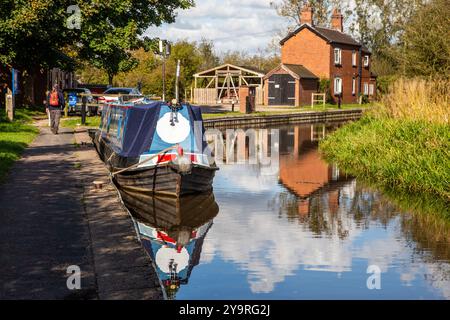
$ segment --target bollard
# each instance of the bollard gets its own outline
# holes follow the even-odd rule
[[[100,190],[104,188],[103,187],[104,182],[102,181],[101,181],[95,180],[97,181],[93,181],[94,186],[96,190]]]

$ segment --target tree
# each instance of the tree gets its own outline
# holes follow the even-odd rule
[[[449,77],[450,73],[450,10],[450,0],[431,0],[417,10],[405,27],[398,44],[394,49],[394,55],[399,65],[399,72],[407,76],[418,76]]]
[[[271,49],[269,47],[264,50],[259,49],[255,54],[250,54],[244,51],[229,51],[223,54],[221,59],[222,63],[228,63],[239,66],[243,66],[250,67],[254,69],[266,72],[274,68],[281,62],[279,55],[274,54],[270,54]]]
[[[64,53],[64,51],[70,51],[67,47],[72,43],[75,35],[74,30],[67,28],[65,24],[67,16],[66,11],[69,1],[33,0],[28,1],[10,0],[2,0],[0,3],[0,62],[11,66],[22,71],[27,71],[31,72],[36,69],[43,67],[52,67],[59,66],[67,68],[73,67],[72,61]]]
[[[426,0],[395,0],[391,1],[377,0],[355,0],[355,8],[353,16],[351,18],[350,30],[356,38],[373,52],[373,65],[372,70],[381,75],[395,72],[396,64],[396,59],[393,55],[392,47],[399,39],[411,17],[416,13]]]
[[[121,0],[104,1],[96,0],[92,5],[91,1],[82,1],[81,7],[83,14],[82,19],[83,23],[80,44],[81,42],[80,57],[83,59],[92,61],[93,65],[103,69],[107,72],[109,84],[112,84],[114,76],[120,72],[129,71],[137,65],[137,61],[132,57],[131,50],[135,50],[143,43],[139,38],[150,25],[160,26],[163,22],[170,23],[175,21],[175,9],[186,9],[194,5],[193,0],[132,1],[132,0],[125,1]]]
[[[91,62],[95,66],[103,69],[107,72],[110,84],[117,72],[129,70],[137,64],[131,54],[131,50],[138,48],[142,43],[139,38],[149,26],[173,22],[176,16],[175,9],[186,9],[193,6],[193,0],[161,0],[157,1],[135,0],[112,0],[108,1],[96,0],[31,0],[27,1],[19,0],[0,0],[0,62],[11,65],[19,69],[30,70],[41,67],[51,67],[60,66],[65,68],[73,67],[73,60],[67,57]],[[68,28],[67,23],[70,16],[67,12],[68,8],[76,4],[79,10],[81,21],[80,28]]]
[[[202,39],[198,44],[198,49],[202,62],[199,69],[204,70],[211,69],[219,64],[219,57],[215,54],[214,49],[214,45],[213,41],[208,40],[204,38],[202,38]]]
[[[316,25],[327,26],[329,25],[329,17],[334,7],[339,8],[342,10],[344,9],[344,5],[341,1],[333,0],[281,0],[281,2],[272,2],[271,6],[276,9],[278,14],[281,16],[289,18],[293,22],[294,26],[298,26],[302,24],[300,17],[301,17],[301,12],[305,4],[310,4],[314,11],[313,21]]]

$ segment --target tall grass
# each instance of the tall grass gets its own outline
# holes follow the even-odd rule
[[[450,115],[450,80],[446,79],[441,80],[437,79],[410,79],[400,78],[391,84],[387,94],[382,96],[379,103],[372,113],[376,116],[407,120],[420,121],[435,123],[449,124]]]
[[[450,80],[400,79],[390,87],[389,92],[381,98],[377,106],[373,108],[359,121],[345,126],[321,142],[320,148],[327,160],[336,163],[345,171],[384,189],[411,195],[427,195],[441,198],[445,203],[450,204],[450,130],[449,122],[450,104]],[[447,212],[446,219],[450,218]]]

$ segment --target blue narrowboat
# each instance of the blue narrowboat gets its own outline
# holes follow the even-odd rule
[[[173,104],[162,102],[142,101],[138,103],[128,103],[118,102],[105,105],[102,111],[101,123],[99,129],[91,133],[94,144],[101,158],[109,168],[114,182],[119,190],[126,191],[138,198],[143,195],[164,195],[178,197],[187,194],[211,191],[213,180],[217,167],[210,156],[204,137],[204,130],[202,116],[200,108],[186,104]]]
[[[182,198],[164,197],[149,197],[146,202],[151,205],[138,206],[134,204],[128,205],[129,196],[125,196],[123,199],[134,219],[137,232],[144,247],[155,263],[157,273],[160,280],[163,285],[168,298],[173,299],[182,284],[187,284],[193,268],[199,263],[204,239],[218,213],[219,209],[212,192],[202,194],[190,195]]]

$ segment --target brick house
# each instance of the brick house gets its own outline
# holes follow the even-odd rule
[[[372,98],[376,95],[376,76],[370,72],[371,62],[371,55],[370,51],[349,35],[343,32],[343,17],[339,10],[334,9],[331,20],[331,28],[320,27],[313,24],[313,9],[309,6],[305,6],[301,13],[301,26],[281,40],[281,64],[264,77],[266,91],[265,98],[265,105],[306,105],[311,104],[311,93],[318,92],[320,79],[330,79],[330,93],[333,100],[337,101],[340,95],[342,103],[356,103],[360,93]],[[302,74],[294,74],[287,70],[303,70]],[[283,98],[286,93],[289,97]]]

